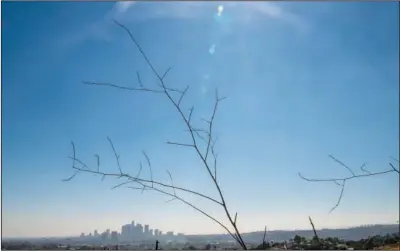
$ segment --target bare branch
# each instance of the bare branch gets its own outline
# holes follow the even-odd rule
[[[142,170],[142,163],[141,162],[139,163],[140,167],[138,174],[136,175],[136,179],[139,178],[140,174]]]
[[[128,181],[136,182],[142,186],[142,193],[146,190],[153,190],[173,197],[190,206],[211,219],[223,227],[239,244],[243,249],[247,248],[236,225],[236,218],[235,222],[231,217],[221,189],[216,179],[217,171],[217,155],[214,150],[214,145],[212,137],[213,123],[219,102],[225,99],[218,96],[218,92],[216,89],[216,95],[214,107],[212,115],[208,125],[208,136],[205,154],[201,152],[197,143],[197,139],[198,133],[193,131],[191,123],[194,107],[193,105],[187,117],[181,109],[181,102],[186,93],[188,88],[182,91],[178,89],[170,88],[165,85],[164,79],[170,70],[170,68],[161,76],[155,68],[139,44],[134,37],[129,29],[114,19],[114,22],[126,32],[143,57],[149,67],[159,80],[157,84],[160,89],[154,89],[144,88],[143,84],[138,73],[137,75],[140,88],[125,87],[107,83],[87,82],[83,82],[86,84],[111,87],[131,91],[142,91],[156,93],[164,93],[165,95],[175,108],[178,113],[185,124],[190,134],[192,140],[192,144],[168,143],[183,146],[191,146],[195,151],[202,162],[207,172],[210,176],[220,197],[221,201],[218,201],[210,197],[194,191],[187,189],[165,184],[161,182],[157,182],[153,180],[152,169],[150,160],[144,151],[144,153],[150,169],[151,175],[151,180],[139,178],[140,170],[136,178],[122,172],[119,162],[119,158],[111,141],[110,142],[113,147],[120,173],[116,174],[107,173],[85,169],[85,172],[96,173],[103,176],[103,180],[107,176],[112,176],[116,178],[124,178]],[[194,194],[207,199],[216,203],[224,209],[226,216],[234,230],[233,233],[219,221],[195,206],[176,195],[175,189]],[[212,172],[207,160],[210,151],[214,157],[214,172]],[[164,187],[174,188],[173,194],[167,192],[153,185]],[[171,96],[172,92],[182,93],[178,101]],[[82,169],[74,166],[74,169]],[[169,173],[171,180],[172,183],[172,177]]]
[[[215,95],[216,95],[215,100],[216,100],[215,103],[213,111],[211,118],[209,122],[209,130],[208,128],[209,134],[209,138],[208,142],[205,156],[205,160],[207,160],[207,159],[209,152],[211,144],[212,139],[211,134],[212,136],[213,123],[215,116],[217,110],[218,104],[222,99],[221,100],[218,96],[218,91],[216,88]]]
[[[364,172],[366,173],[362,174],[357,174],[352,171],[348,166],[331,155],[329,155],[333,160],[346,168],[352,175],[347,177],[341,178],[316,179],[307,178],[302,175],[299,172],[298,175],[304,180],[310,182],[332,182],[341,187],[341,190],[339,196],[335,205],[329,212],[330,213],[332,212],[339,206],[342,199],[345,187],[346,182],[350,180],[358,178],[362,178],[380,175],[391,173],[395,172],[400,173],[390,162],[391,169],[389,170],[377,172],[371,172],[365,169],[365,164],[362,165],[360,169]]]
[[[168,141],[167,144],[174,145],[182,146],[187,147],[194,147],[194,145],[192,144],[179,143],[173,142]]]
[[[310,216],[309,215],[309,220],[313,230],[314,234],[315,238],[316,237],[318,244],[321,244],[320,240],[317,233],[314,225],[312,220]]]
[[[334,156],[330,155],[328,156],[334,160],[334,161],[338,163],[344,167],[354,176],[355,176],[355,173],[350,169],[352,168],[350,168],[342,162],[335,158]]]
[[[114,189],[125,185],[128,184],[135,182],[134,180],[130,180],[123,182],[117,185],[112,187],[112,189]]]
[[[137,72],[137,76],[138,82],[141,88],[143,89],[144,87],[141,80],[139,72],[137,70],[136,74]]]
[[[79,164],[82,165],[83,168],[88,169],[89,169],[86,164],[81,161],[80,160],[73,157],[67,157],[75,161],[76,163],[75,162],[74,167],[77,162]]]
[[[137,88],[121,86],[113,84],[107,83],[95,82],[83,81],[83,84],[89,85],[106,86],[120,89],[134,91],[140,91],[149,92],[158,93],[162,93],[165,91],[160,90],[144,88],[144,87]]]
[[[75,176],[81,171],[77,170],[73,173],[73,175],[68,178],[64,179],[61,180],[65,182],[72,180],[74,177],[75,179]]]
[[[119,156],[116,151],[114,145],[112,141],[108,136],[107,138],[111,146],[116,159],[117,164],[120,174],[124,173],[122,172],[122,168],[121,168],[119,160]]]
[[[142,152],[145,157],[148,164],[150,170],[150,174],[152,185],[153,187],[153,175],[151,163],[149,158],[145,151],[142,151]]]
[[[98,154],[95,154],[95,156],[97,160],[97,171],[101,170],[100,169],[100,158]],[[75,156],[74,157],[75,159]]]
[[[168,195],[175,199],[180,201],[196,210],[197,211],[201,213],[215,222],[225,229],[235,240],[239,242],[238,238],[222,223],[212,216],[184,199],[174,194],[169,193],[154,187],[150,187],[144,184],[142,184],[145,189],[156,191],[163,194]]]
[[[342,185],[341,186],[342,188],[336,204],[335,205],[329,212],[330,213],[332,213],[339,205],[343,196],[344,188],[345,188],[345,184],[346,180],[344,180]]]
[[[193,112],[194,108],[194,107],[193,105],[189,111],[190,111],[188,118],[187,122],[188,120],[188,126],[190,127],[190,124]],[[192,129],[188,129],[190,130]]]
[[[370,172],[364,168],[366,164],[365,163],[359,168],[364,172],[365,172],[369,174],[371,174],[371,172]]]
[[[173,198],[169,200],[164,203],[166,204],[172,201],[176,200],[176,198]]]
[[[179,107],[182,100],[189,88],[189,85],[187,85],[185,89],[181,95],[181,96],[178,102],[178,107]]]
[[[120,23],[118,21],[114,20],[115,23],[127,32],[127,33],[130,37],[130,38],[133,42],[145,60],[148,65],[156,76],[157,76],[160,81],[162,81],[162,79],[150,61],[144,52],[141,47],[132,34],[129,29]]]
[[[171,173],[167,170],[166,171],[168,174],[170,178],[172,186],[174,186],[174,185]],[[174,187],[173,190],[174,194],[176,197],[176,192]]]
[[[394,165],[390,163],[388,164],[392,167],[393,171],[394,171],[400,174],[400,171],[393,166]]]
[[[165,72],[161,78],[163,80],[169,72],[171,69],[171,67],[169,67]]]
[[[78,170],[78,171],[101,175],[103,181],[108,175],[108,177],[121,178],[125,178],[132,181],[146,183],[153,183],[154,185],[158,185],[162,187],[168,188],[172,188],[174,191],[177,190],[193,194],[194,195],[198,196],[211,201],[217,204],[222,206],[221,202],[211,197],[195,191],[188,189],[176,186],[173,183],[172,177],[171,173],[167,170],[166,171],[168,174],[170,178],[172,185],[169,185],[158,181],[143,179],[144,178],[133,177],[128,174],[112,173],[107,173],[99,171],[94,171],[90,169],[84,169],[77,167],[73,167],[74,170]]]

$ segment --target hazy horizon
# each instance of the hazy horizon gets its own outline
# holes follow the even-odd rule
[[[66,236],[62,235],[58,236],[48,236],[28,237],[23,237],[25,236],[19,237],[14,237],[10,236],[10,237],[6,236],[6,237],[2,236],[2,238],[11,239],[26,239],[47,238],[64,238],[75,237],[79,237],[81,233],[79,233],[80,234]],[[383,225],[387,226],[392,225],[397,225],[395,224],[374,224],[372,225],[364,225],[352,226],[340,228],[317,228],[316,226],[316,230],[338,230],[355,228],[368,226]],[[275,229],[267,230],[267,234],[268,232],[281,231],[312,231],[312,230],[311,226],[310,228],[298,229]],[[228,233],[205,233],[201,234],[185,234],[189,236],[192,235],[219,235],[224,234],[228,235]],[[262,232],[265,230],[258,230],[256,231],[245,232],[241,234],[243,234],[257,232]],[[110,229],[110,231],[116,231],[120,232],[119,230],[115,229],[116,230]],[[174,233],[175,235],[178,233]],[[98,232],[101,233],[101,231]],[[89,233],[84,233],[87,234]]]
[[[149,93],[134,93],[111,88],[83,85],[81,81],[98,81],[133,87],[138,86],[136,70],[146,86],[155,86],[155,78],[127,35],[111,21],[113,17],[129,28],[159,71],[172,67],[165,81],[170,87],[182,87],[190,83],[188,94],[182,104],[186,112],[194,104],[193,120],[198,124],[211,115],[215,88],[226,98],[219,107],[214,128],[218,136],[218,178],[232,215],[238,213],[237,223],[242,233],[263,230],[265,225],[270,229],[309,229],[308,215],[312,217],[317,228],[338,228],[371,224],[395,224],[399,219],[399,176],[392,173],[348,181],[339,207],[329,215],[340,193],[340,187],[332,183],[309,183],[299,178],[298,173],[311,178],[349,177],[348,171],[327,156],[331,154],[359,173],[363,162],[370,172],[390,170],[389,157],[399,159],[399,3],[387,2],[119,2],[2,2],[2,236],[64,236],[107,229],[120,230],[121,225],[134,221],[145,222],[154,228],[188,234],[225,233],[221,227],[179,201],[166,202],[169,197],[152,192],[110,188],[119,181],[82,173],[69,182],[61,182],[72,175],[71,140],[75,142],[78,157],[92,166],[96,165],[95,153],[101,155],[101,169],[118,171],[107,137],[112,138],[124,169],[136,176],[144,149],[151,158],[154,178],[170,184],[167,168],[174,178],[174,185],[191,188],[218,199],[214,185],[192,150],[165,144],[166,141],[185,142],[190,141],[176,112],[164,97]],[[218,206],[192,196],[186,198],[225,223],[225,213]],[[141,176],[148,177],[150,172],[144,167]]]

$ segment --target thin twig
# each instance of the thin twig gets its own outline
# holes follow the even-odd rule
[[[145,157],[149,167],[150,171],[150,177],[152,184],[153,187],[153,177],[152,166],[149,158],[145,151],[142,151],[142,152]]]
[[[116,159],[117,164],[120,174],[124,173],[122,172],[122,168],[121,168],[119,160],[119,156],[116,151],[116,150],[112,141],[108,136],[107,138],[111,146]]]
[[[332,213],[339,206],[343,196],[346,182],[350,180],[358,178],[362,178],[380,175],[391,173],[395,172],[400,173],[390,162],[389,164],[391,168],[390,170],[389,170],[377,172],[371,172],[365,169],[365,164],[362,165],[360,169],[365,173],[361,174],[357,174],[352,171],[350,167],[349,167],[345,164],[331,155],[328,156],[333,159],[336,162],[347,169],[352,175],[347,177],[341,178],[337,178],[317,179],[307,178],[302,175],[299,172],[298,175],[304,180],[310,182],[332,182],[341,187],[341,190],[339,196],[335,205],[330,209],[329,213]]]
[[[173,189],[174,194],[176,197],[176,191],[174,186],[173,179],[171,174],[167,169],[166,171],[168,174],[171,181],[171,182]]]

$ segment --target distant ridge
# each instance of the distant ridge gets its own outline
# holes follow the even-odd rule
[[[337,237],[346,240],[358,240],[368,238],[369,236],[399,233],[399,224],[378,224],[376,225],[366,225],[355,227],[332,229],[317,229],[318,235],[323,238],[328,237]],[[313,230],[273,230],[267,232],[267,241],[282,241],[292,239],[296,235],[303,236],[309,238],[313,237]],[[233,239],[227,234],[207,234],[205,235],[185,235],[187,241],[200,241],[204,242],[211,241],[228,241]],[[77,236],[72,237],[36,237],[38,238],[30,237],[22,238],[24,237],[3,237],[2,240],[25,240],[34,242],[38,241],[42,242],[60,240],[70,238],[76,238]],[[243,233],[242,235],[245,241],[251,243],[258,243],[262,240],[264,232],[262,231]]]

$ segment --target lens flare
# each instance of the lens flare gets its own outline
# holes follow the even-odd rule
[[[219,5],[218,8],[218,14],[216,15],[221,16],[224,9],[223,5]]]

